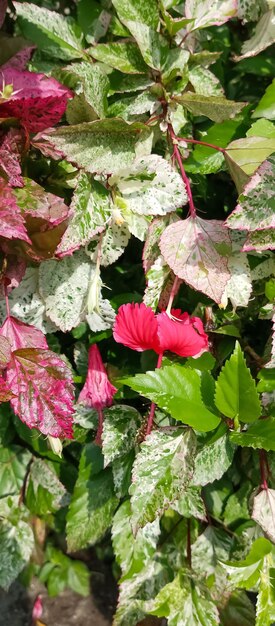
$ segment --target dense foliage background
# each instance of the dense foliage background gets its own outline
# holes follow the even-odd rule
[[[119,598],[115,626],[136,626],[149,615],[167,619],[169,626],[269,626],[275,621],[275,470],[274,327],[275,273],[274,250],[275,57],[270,46],[275,42],[274,0],[185,0],[101,0],[14,2],[0,0],[0,262],[0,317],[0,401],[0,585],[6,588],[18,577],[27,585],[35,574],[54,596],[67,586],[84,595],[89,593],[89,571],[79,551],[95,545],[99,557],[107,560],[119,584]],[[162,362],[150,347],[151,322],[133,320],[129,333],[138,336],[138,343],[114,340],[112,329],[119,306],[134,302],[138,306],[126,307],[126,323],[137,311],[152,315],[140,302],[157,312],[167,310],[172,339],[166,340]],[[183,326],[171,313],[172,305],[203,321],[210,348],[200,355],[178,348]],[[149,318],[159,325],[160,316]]]

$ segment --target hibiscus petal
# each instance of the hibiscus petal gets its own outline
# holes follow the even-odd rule
[[[142,303],[140,304],[129,303],[120,307],[116,318],[113,332],[115,340],[134,350],[141,351],[151,349],[158,353],[160,353],[159,343],[157,333],[157,320],[153,310]]]
[[[195,356],[208,348],[208,338],[205,332],[204,332],[202,323],[199,318],[192,318],[186,313],[182,313],[178,310],[172,310],[172,315],[178,318],[179,321],[172,319],[164,312],[157,315],[158,333],[159,341],[163,352],[168,350],[180,356],[184,357]]]

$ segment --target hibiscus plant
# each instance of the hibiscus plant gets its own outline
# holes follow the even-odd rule
[[[89,594],[89,568],[81,556],[88,547],[107,560],[119,587],[114,626],[134,626],[148,623],[182,626],[271,626],[275,620],[275,266],[274,257],[275,195],[274,191],[275,151],[275,58],[270,49],[275,40],[274,0],[66,0],[62,2],[0,0],[0,417],[0,585],[6,590],[17,577],[26,585],[36,575],[54,596],[68,586],[83,595]],[[40,599],[36,615],[43,617]]]

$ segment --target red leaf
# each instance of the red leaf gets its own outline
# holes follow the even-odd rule
[[[0,0],[0,27],[1,27],[4,21],[7,7],[7,0]]]
[[[32,325],[26,324],[11,316],[7,317],[3,325],[0,329],[0,337],[5,337],[9,341],[12,351],[14,351],[23,348],[38,348],[47,349],[48,347],[46,339],[43,333]]]
[[[20,209],[17,205],[11,186],[0,177],[0,236],[9,239],[19,239],[31,243],[27,233],[23,217],[21,213]]]
[[[51,351],[33,348],[16,350],[13,354],[12,360],[7,372],[7,382],[12,392],[17,396],[11,400],[12,407],[18,417],[31,428],[36,428],[44,434],[62,438],[72,438],[73,408],[73,388],[71,371],[61,358]]]
[[[179,221],[168,226],[162,235],[160,241],[160,248],[165,260],[177,276],[182,279],[193,288],[206,294],[216,302],[220,303],[226,285],[230,277],[227,255],[231,250],[231,240],[227,230],[221,221],[189,217],[185,220]]]
[[[24,70],[31,57],[33,52],[36,48],[36,46],[32,45],[25,47],[20,50],[15,54],[2,66],[1,70],[13,68],[19,70]]]
[[[68,99],[73,97],[72,92],[53,78],[48,78],[44,74],[28,72],[27,70],[23,71],[8,67],[1,72],[0,83],[0,88],[2,91],[6,85],[13,85],[13,91],[11,96],[0,103],[0,117],[4,118],[9,117],[14,117],[20,119],[23,125],[31,132],[38,132],[55,125],[59,122],[66,109]]]
[[[0,402],[6,402],[10,400],[14,397],[14,395],[10,389],[8,387],[5,380],[0,376]]]
[[[8,255],[6,258],[7,262],[7,266],[5,270],[2,270],[2,275],[0,279],[0,298],[5,296],[5,288],[9,294],[13,288],[18,287],[20,283],[24,276],[26,269],[26,262],[22,259],[14,255]]]
[[[21,154],[23,141],[22,132],[18,129],[12,128],[0,138],[0,168],[6,175],[11,186],[20,187],[24,185],[23,179],[21,173]]]
[[[28,178],[24,178],[24,184],[23,188],[17,189],[15,192],[17,203],[28,223],[28,217],[37,219],[42,226],[41,230],[45,231],[45,226],[49,224],[52,226],[60,225],[68,216],[69,208],[59,196],[45,191],[43,187],[38,184],[34,181]],[[35,231],[39,230],[36,227]],[[43,219],[43,225],[41,222]]]
[[[0,336],[0,369],[5,369],[7,366],[11,359],[11,346],[7,338],[3,336]]]

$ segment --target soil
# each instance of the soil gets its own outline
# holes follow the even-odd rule
[[[110,607],[107,602],[103,613],[97,605],[94,595],[85,598],[75,593],[70,590],[66,590],[57,597],[51,598],[47,595],[47,590],[38,580],[34,580],[30,588],[27,591],[20,583],[14,583],[8,592],[0,591],[0,626],[31,626],[31,618],[33,603],[38,594],[42,594],[43,612],[41,619],[46,626],[111,626]]]

